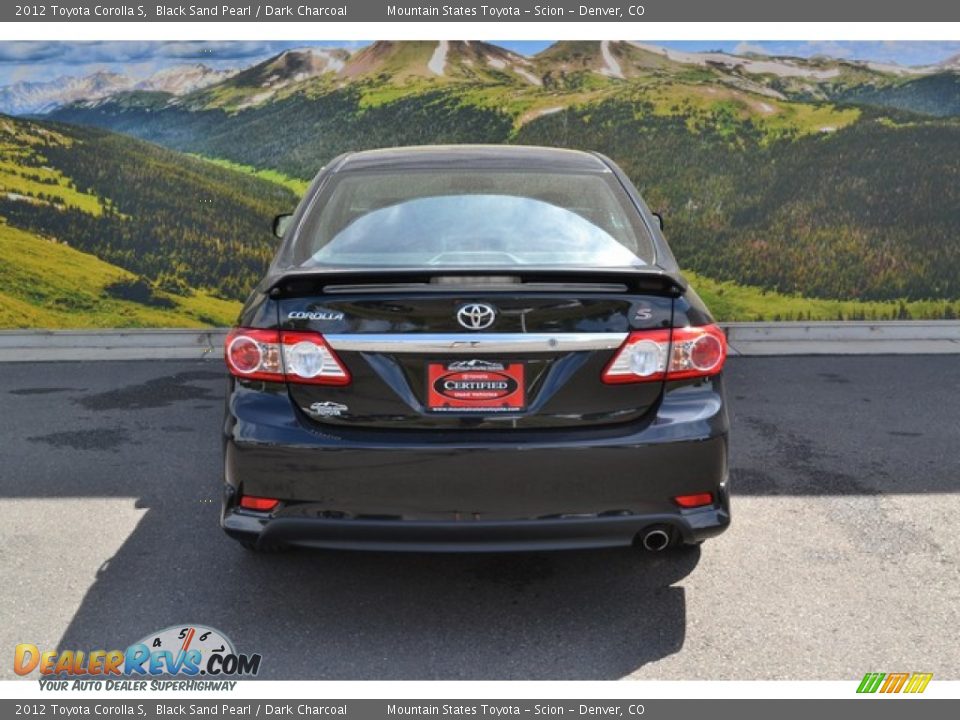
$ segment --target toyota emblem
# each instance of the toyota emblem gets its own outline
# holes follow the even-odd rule
[[[483,303],[472,303],[461,306],[458,310],[456,316],[459,323],[465,328],[469,330],[482,330],[491,326],[496,318],[496,310],[490,305]]]

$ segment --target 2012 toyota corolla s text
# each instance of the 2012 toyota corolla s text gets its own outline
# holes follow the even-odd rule
[[[654,216],[621,170],[603,155],[535,147],[453,146],[386,149],[342,155],[321,170],[293,215],[277,217],[274,230],[283,240],[266,276],[251,295],[224,346],[230,376],[224,432],[223,529],[250,549],[265,550],[291,545],[324,548],[431,551],[537,550],[637,545],[652,550],[699,542],[725,531],[730,521],[727,476],[727,419],[722,376],[727,338],[681,275]]]

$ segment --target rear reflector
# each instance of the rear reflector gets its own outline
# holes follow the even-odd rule
[[[225,343],[225,359],[230,373],[235,376],[249,379],[306,384],[347,385],[351,382],[350,374],[319,333],[236,328],[228,334]]]
[[[692,508],[710,505],[714,502],[712,493],[699,493],[695,494],[677,496],[673,499],[675,503],[682,508]]]
[[[715,325],[632,332],[602,374],[603,382],[611,384],[672,380],[711,376],[720,372],[726,359],[727,349],[726,337],[722,330]]]
[[[241,508],[258,511],[269,511],[273,509],[281,502],[277,499],[253,496],[242,496],[239,504]]]

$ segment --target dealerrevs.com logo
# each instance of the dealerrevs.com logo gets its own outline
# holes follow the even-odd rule
[[[214,628],[196,624],[185,624],[169,627],[149,635],[121,650],[42,650],[33,644],[21,643],[16,646],[14,656],[14,670],[17,675],[26,676],[36,672],[40,677],[41,689],[54,690],[80,689],[101,690],[144,690],[148,689],[205,690],[232,690],[237,678],[256,676],[260,670],[261,654],[239,654],[228,637]],[[160,677],[177,679],[160,681]]]

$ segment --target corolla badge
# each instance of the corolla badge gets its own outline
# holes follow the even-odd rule
[[[340,403],[329,401],[312,403],[307,412],[314,416],[325,417],[337,417],[348,411],[348,406]]]
[[[342,312],[328,311],[293,311],[288,313],[287,318],[293,320],[297,320],[332,321],[340,321],[344,319],[344,315]]]
[[[459,323],[465,328],[471,330],[482,330],[491,326],[496,318],[496,311],[491,305],[484,303],[471,303],[461,306],[458,310],[456,316]]]

